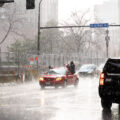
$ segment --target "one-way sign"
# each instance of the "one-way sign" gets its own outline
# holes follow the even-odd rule
[[[90,24],[90,28],[100,28],[109,27],[109,24],[107,23],[99,23],[97,24]]]

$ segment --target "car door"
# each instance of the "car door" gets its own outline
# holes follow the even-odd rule
[[[67,75],[67,78],[68,84],[72,84],[73,82],[73,75],[71,73]]]
[[[77,77],[74,73],[72,76],[72,83],[73,85],[76,81]]]

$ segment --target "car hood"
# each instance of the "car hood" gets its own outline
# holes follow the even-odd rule
[[[43,75],[44,78],[54,78],[63,77],[65,75]]]

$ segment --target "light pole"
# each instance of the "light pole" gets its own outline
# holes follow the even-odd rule
[[[40,9],[42,1],[42,0],[39,2],[39,4],[38,8],[39,6],[38,11],[38,41],[37,52],[38,56],[37,63],[38,73],[39,71],[39,56],[40,52],[39,54],[40,50],[40,19],[41,21],[40,16],[41,12],[40,14]]]

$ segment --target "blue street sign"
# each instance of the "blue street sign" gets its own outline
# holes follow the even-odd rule
[[[90,24],[90,28],[100,28],[109,27],[109,24],[107,23],[99,23],[97,24]]]

